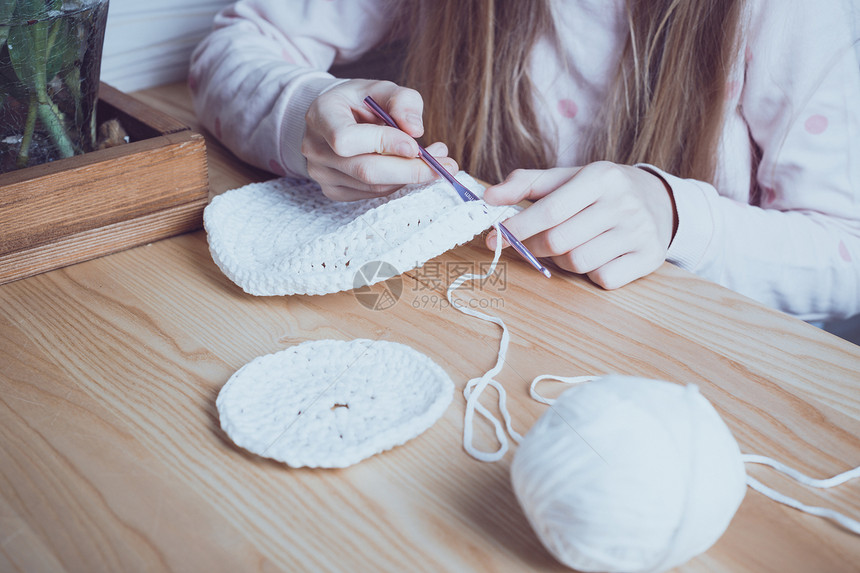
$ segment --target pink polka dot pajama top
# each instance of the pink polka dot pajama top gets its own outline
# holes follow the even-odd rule
[[[672,187],[680,223],[666,260],[762,302],[806,320],[843,318],[860,313],[860,64],[851,43],[855,38],[841,1],[749,0],[744,18],[743,43],[729,81],[726,121],[720,147],[717,176],[714,185],[660,172]],[[352,62],[386,39],[391,27],[392,0],[242,0],[217,15],[214,30],[193,53],[189,81],[200,121],[241,159],[279,175],[308,176],[301,150],[305,113],[314,98],[341,81],[327,72],[332,65]],[[625,9],[623,0],[557,0],[552,4],[563,49],[560,54],[548,41],[540,41],[530,57],[536,104],[544,133],[556,147],[559,166],[582,165],[583,138],[606,96],[626,35]],[[761,155],[757,167],[752,162],[754,148]]]

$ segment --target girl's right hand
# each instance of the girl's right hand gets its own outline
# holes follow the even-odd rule
[[[423,100],[418,92],[387,81],[361,80],[349,80],[320,95],[311,105],[306,115],[306,129],[302,145],[302,153],[306,159],[309,176],[317,182],[326,196],[334,200],[349,201],[387,195],[407,184],[424,183],[438,177],[419,157],[417,142],[413,138],[423,135]],[[406,133],[382,124],[375,115],[362,101],[368,95],[372,96],[394,119]],[[447,156],[448,149],[442,142],[436,142],[426,148],[448,171],[456,173],[458,169],[456,162]]]

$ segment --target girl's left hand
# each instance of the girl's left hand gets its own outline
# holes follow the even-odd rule
[[[676,225],[676,215],[670,189],[657,175],[640,168],[605,162],[596,162],[583,167],[542,170],[516,170],[502,183],[488,188],[483,197],[491,205],[513,205],[525,199],[538,201],[504,222],[506,228],[538,257],[550,257],[561,268],[587,276],[603,288],[612,289],[620,287],[655,270],[665,259]],[[487,247],[495,248],[496,232],[487,236]]]

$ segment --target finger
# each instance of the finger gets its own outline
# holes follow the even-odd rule
[[[413,138],[398,129],[377,124],[378,120],[362,101],[365,95],[369,93],[387,102],[394,92],[404,89],[391,82],[372,82],[341,90],[335,89],[320,96],[309,109],[306,116],[307,132],[315,134],[323,139],[335,153],[343,157],[349,157],[366,153],[385,153],[411,157],[418,156],[418,147]],[[359,123],[356,118],[360,118],[363,123]]]
[[[399,185],[425,183],[433,180],[439,176],[422,160],[416,158],[410,159],[394,156],[372,155],[363,155],[344,160],[332,162],[332,167],[336,168],[355,180],[359,187],[372,190],[374,186],[395,184]],[[444,168],[452,172],[456,172],[458,167],[455,161],[447,157],[436,158]]]
[[[553,261],[562,268],[580,274],[587,274],[605,265],[611,261],[628,253],[635,251],[635,245],[631,246],[625,233],[613,229],[596,237],[565,254],[552,257]]]
[[[441,142],[436,142],[425,148],[449,173],[456,174],[459,170],[459,166],[455,160],[447,156],[449,152],[447,145]],[[435,176],[440,176],[434,172]]]
[[[582,245],[616,226],[617,218],[611,206],[599,202],[594,203],[560,224],[538,233],[523,242],[536,257],[549,257],[563,255]]]
[[[314,162],[308,161],[308,172],[311,178],[322,184],[341,186],[379,195],[387,194],[403,185],[425,183],[435,179],[439,176],[421,160],[371,154],[345,159],[332,154],[330,158],[316,158]],[[452,158],[441,157],[437,159],[443,167],[451,172],[457,172],[458,168],[457,164]]]
[[[536,200],[545,196],[575,176],[581,168],[557,168],[546,170],[533,170],[519,169],[510,173],[504,182],[490,187],[485,191],[484,198],[490,205],[511,205],[516,204],[526,199]]]
[[[382,120],[364,103],[364,99],[369,95],[386,108],[389,104],[389,99],[399,90],[407,90],[390,81],[366,80],[349,80],[322,94],[311,106],[308,111],[307,123],[316,126],[321,126],[326,118],[332,118],[335,122],[346,123],[364,123],[383,124]],[[423,108],[422,100],[416,111],[420,113]]]
[[[565,181],[552,192],[546,195],[530,206],[508,219],[504,223],[507,229],[522,241],[554,227],[573,217],[594,203],[601,196],[601,190],[599,186],[589,182],[587,178],[574,177]]]
[[[342,202],[349,202],[367,199],[371,199],[381,197],[392,193],[403,186],[393,186],[388,193],[375,193],[361,190],[346,186],[336,185],[321,186],[323,194],[330,199]]]
[[[591,280],[603,288],[609,290],[619,288],[649,274],[658,268],[664,262],[659,257],[643,251],[639,251],[626,254],[612,260],[587,275]]]
[[[356,175],[362,170],[355,168],[368,159],[384,157],[376,153],[361,154],[353,157],[342,157],[335,152],[324,139],[317,134],[307,133],[303,139],[301,151],[303,155],[307,160],[309,172],[315,166],[327,166],[332,167],[340,171],[352,173],[356,178],[370,184],[375,183],[373,174]],[[456,162],[445,156],[448,147],[438,142],[432,153],[445,167],[456,170],[457,166]],[[428,167],[416,181],[408,180],[396,181],[402,184],[417,182],[422,182],[432,179]]]
[[[359,181],[340,171],[326,166],[309,167],[309,174],[320,186],[323,190],[325,195],[340,201],[382,196],[389,194],[402,187],[403,183],[372,185]],[[359,195],[349,199],[344,198],[343,190],[349,190]],[[337,193],[337,198],[326,191],[341,188]]]
[[[446,144],[442,142],[435,142],[425,148],[430,154],[437,158],[444,157],[448,155],[449,150]]]
[[[496,248],[497,242],[499,238],[497,231],[493,228],[487,235],[485,239],[485,243],[488,249],[494,251]],[[508,242],[502,237],[503,246],[501,247],[506,248],[510,246]]]
[[[456,161],[449,157],[442,157],[434,156],[441,165],[450,173],[455,174],[459,172],[459,167]],[[434,171],[433,171],[434,177],[442,177]]]
[[[411,137],[398,129],[382,125],[356,123],[354,121],[350,124],[335,126],[320,131],[322,136],[337,155],[343,157],[352,157],[371,153],[393,155],[411,158],[418,156],[419,151],[417,142]]]
[[[371,87],[370,94],[389,114],[395,121],[399,127],[413,137],[420,137],[424,132],[422,116],[424,104],[421,95],[415,90],[394,84],[390,86],[381,82],[375,84]]]

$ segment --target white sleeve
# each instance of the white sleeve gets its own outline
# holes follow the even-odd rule
[[[675,195],[679,224],[668,260],[768,305],[808,320],[840,318],[860,313],[860,67],[853,47],[851,25],[841,0],[811,3],[803,0],[762,0],[755,3],[746,39],[746,71],[741,99],[742,113],[752,138],[762,152],[749,205],[722,196],[709,184],[665,175]]]
[[[189,80],[195,111],[202,124],[240,158],[247,162],[275,173],[307,177],[306,162],[300,150],[305,127],[304,117],[310,105],[319,94],[341,82],[326,71],[332,64],[353,61],[384,39],[391,25],[392,1],[382,0],[242,0],[226,8],[216,16],[213,30],[196,49],[192,57]]]

